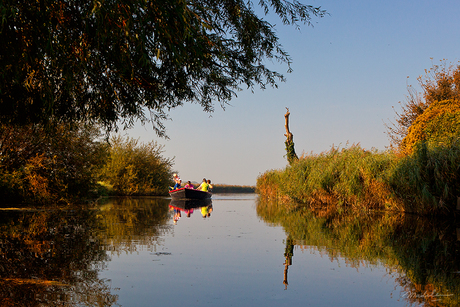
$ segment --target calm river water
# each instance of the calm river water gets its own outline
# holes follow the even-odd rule
[[[153,198],[134,198],[110,199],[92,209],[16,210],[1,210],[0,265],[0,306],[305,306],[455,306],[459,305],[460,271],[459,241],[455,222],[443,223],[408,216],[373,213],[347,215],[328,212],[313,212],[300,208],[294,210],[259,201],[255,194],[214,194],[212,202],[195,204],[171,203],[171,199]]]

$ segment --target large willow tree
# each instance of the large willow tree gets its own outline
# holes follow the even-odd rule
[[[270,69],[264,64],[266,59],[275,59],[290,65],[291,60],[280,44],[273,25],[257,15],[252,1],[230,0],[102,0],[98,1],[80,0],[1,0],[0,8],[0,122],[6,124],[46,123],[51,120],[71,122],[85,120],[101,123],[108,130],[114,129],[120,120],[129,125],[136,120],[147,121],[152,120],[155,131],[161,135],[165,132],[162,122],[169,110],[186,102],[199,103],[205,111],[212,111],[215,103],[225,105],[242,85],[249,87],[272,85],[284,79],[283,75]],[[283,0],[260,0],[256,6],[263,13],[275,12],[284,24],[310,24],[312,17],[322,17],[325,13],[321,8]]]

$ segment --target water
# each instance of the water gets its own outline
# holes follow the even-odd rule
[[[23,306],[166,306],[175,305],[198,306],[421,306],[425,305],[456,306],[458,302],[459,275],[457,250],[459,246],[454,229],[443,227],[443,238],[424,221],[419,225],[406,217],[383,215],[358,217],[301,211],[282,210],[277,206],[258,202],[253,194],[213,195],[212,204],[186,211],[171,207],[169,199],[147,198],[128,198],[107,201],[96,209],[5,211],[1,220],[0,271],[0,305]]]

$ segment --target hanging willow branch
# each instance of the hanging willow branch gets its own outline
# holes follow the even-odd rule
[[[286,107],[287,113],[286,111],[285,118],[285,124],[286,134],[284,134],[286,137],[285,145],[286,147],[286,152],[287,152],[286,156],[289,163],[290,164],[291,164],[299,159],[296,153],[294,148],[293,135],[289,130],[289,117],[290,113],[288,108]]]

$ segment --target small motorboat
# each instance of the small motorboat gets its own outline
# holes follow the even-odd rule
[[[177,189],[169,191],[169,195],[170,195],[172,199],[189,199],[200,200],[207,199],[211,198],[212,194],[213,193],[193,189],[183,188],[179,188],[181,189]]]

